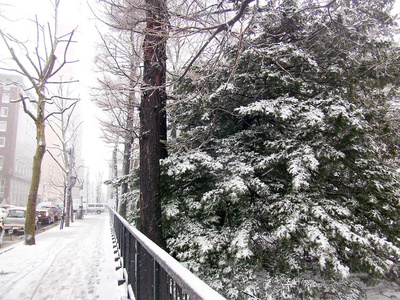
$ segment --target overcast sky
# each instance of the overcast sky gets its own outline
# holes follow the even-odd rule
[[[97,180],[98,174],[103,172],[103,180],[107,179],[108,173],[107,167],[111,156],[111,148],[104,144],[100,137],[101,131],[96,117],[102,112],[91,102],[90,95],[90,88],[96,85],[96,76],[93,72],[94,67],[93,60],[96,54],[96,41],[98,37],[95,18],[91,13],[86,0],[62,0],[60,5],[59,14],[59,34],[65,34],[76,28],[76,33],[74,38],[77,42],[71,49],[69,58],[72,60],[79,60],[79,62],[69,66],[66,71],[75,79],[79,79],[79,83],[76,87],[76,97],[80,97],[80,114],[84,120],[83,127],[83,150],[85,162],[89,167],[89,171],[92,179]],[[14,35],[21,40],[33,39],[35,33],[34,23],[28,20],[34,18],[36,14],[41,24],[51,19],[54,14],[50,0],[0,0],[0,12],[11,22],[5,22],[1,19],[1,29]],[[0,42],[0,59],[9,54],[5,50],[3,45]]]

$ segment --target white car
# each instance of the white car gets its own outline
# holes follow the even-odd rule
[[[13,233],[15,231],[24,231],[25,227],[26,212],[26,208],[24,207],[11,207],[13,208],[9,208],[7,212],[7,216],[5,217],[3,229],[9,232],[9,233]],[[35,229],[37,228],[38,224],[38,218],[36,212],[35,213]]]

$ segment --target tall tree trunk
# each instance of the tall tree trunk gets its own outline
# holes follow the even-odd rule
[[[165,89],[166,75],[167,10],[165,0],[146,0],[147,16],[146,30],[143,48],[144,54],[143,92],[141,104],[140,121],[140,229],[143,233],[160,246],[164,246],[161,223],[160,174],[160,158],[166,157],[165,143],[160,140],[166,140],[166,118],[165,113],[166,93]]]
[[[67,197],[66,208],[65,213],[66,211],[65,222],[65,227],[70,227],[71,219],[71,211],[72,193],[72,188],[70,185],[70,180],[68,180],[68,186],[66,190],[67,192]]]
[[[144,234],[161,247],[166,247],[162,232],[161,215],[160,178],[160,159],[162,155],[166,155],[165,146],[161,141],[166,139],[166,135],[165,114],[166,93],[165,89],[166,73],[167,10],[165,0],[145,0],[147,13],[146,18],[146,29],[143,47],[144,57],[143,82],[143,91],[141,103],[140,120],[140,229]],[[154,274],[154,262],[144,250],[139,253],[139,266],[142,275],[139,279],[138,290],[139,299],[158,299],[156,290],[166,281],[162,274]]]
[[[123,175],[125,176],[129,175],[131,167],[131,160],[132,148],[134,140],[134,119],[136,99],[135,96],[136,95],[135,88],[136,84],[136,80],[132,79],[136,77],[137,69],[135,61],[135,55],[131,55],[130,68],[131,73],[130,74],[129,86],[130,88],[128,102],[127,106],[126,131],[124,139],[124,145],[123,168]],[[119,213],[122,217],[126,218],[127,210],[127,194],[129,191],[129,184],[126,180],[121,187],[121,191],[122,195],[119,209]],[[134,32],[135,31],[131,30],[131,40],[132,48],[134,48]]]
[[[46,150],[45,133],[45,125],[44,110],[45,100],[39,97],[38,103],[36,123],[36,139],[37,143],[36,147],[36,151],[33,159],[32,176],[28,198],[25,225],[25,245],[35,245],[36,209],[37,198],[39,185],[40,181],[41,171],[41,164]]]
[[[65,223],[65,227],[69,227],[71,222],[74,222],[73,213],[72,189],[76,182],[76,177],[71,175],[73,175],[74,161],[74,148],[70,148],[65,150],[64,153],[68,167],[67,178],[67,199]]]

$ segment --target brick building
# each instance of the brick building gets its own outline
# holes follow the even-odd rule
[[[15,103],[14,100],[19,99],[19,93],[23,92],[25,96],[28,95],[33,99],[30,94],[23,90],[24,84],[23,77],[16,75],[0,74],[0,203],[6,203],[21,206],[25,206],[27,202],[32,172],[32,162],[36,147],[35,135],[35,126],[32,119],[28,115],[24,113],[21,103]],[[34,104],[29,103],[31,110]]]

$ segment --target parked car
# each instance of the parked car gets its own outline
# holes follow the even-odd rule
[[[1,207],[0,210],[0,222],[3,222],[7,214],[7,210],[5,208]]]
[[[49,224],[54,223],[55,218],[54,215],[53,211],[49,208],[41,208],[36,210],[38,219],[41,224]]]
[[[11,233],[13,233],[13,231],[24,231],[25,227],[26,213],[26,208],[24,207],[13,207],[8,209],[6,219],[5,217],[3,229]],[[38,222],[38,218],[36,214],[35,215],[35,228],[37,228]]]
[[[44,205],[46,206],[41,206],[38,208],[43,209],[48,209],[52,212],[54,216],[54,220],[57,221],[61,219],[62,215],[62,211],[58,206]]]
[[[89,203],[87,207],[87,212],[90,213],[95,213],[99,214],[103,212],[105,212],[105,205],[101,203]]]

